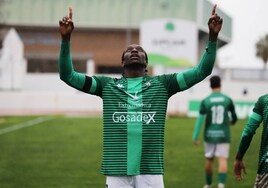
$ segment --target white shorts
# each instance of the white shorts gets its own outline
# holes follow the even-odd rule
[[[267,188],[268,186],[268,174],[266,173],[262,173],[264,174],[257,174],[256,180],[255,181],[254,188]]]
[[[164,188],[163,175],[137,175],[135,176],[106,176],[106,188]]]
[[[205,152],[205,157],[208,158],[219,157],[223,157],[227,159],[229,156],[229,152],[230,144],[228,143],[220,143],[216,144],[210,143],[205,142],[204,144]]]

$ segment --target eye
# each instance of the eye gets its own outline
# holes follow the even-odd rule
[[[130,52],[134,49],[132,48],[128,48],[127,47],[126,52]]]
[[[140,52],[144,52],[143,48],[139,47],[137,47],[136,50]]]

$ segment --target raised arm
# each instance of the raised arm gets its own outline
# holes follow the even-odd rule
[[[64,81],[67,84],[77,89],[88,93],[91,86],[92,80],[92,78],[87,76],[84,74],[76,72],[73,67],[71,54],[70,49],[70,41],[72,32],[74,28],[74,25],[72,19],[73,13],[72,8],[69,8],[69,15],[62,18],[63,19],[59,21],[59,29],[61,36],[62,39],[58,64],[59,62],[59,69],[60,79]]]
[[[209,35],[209,41],[205,51],[203,54],[199,64],[192,68],[182,73],[177,75],[177,80],[179,84],[181,90],[184,90],[189,88],[198,83],[204,79],[209,75],[211,74],[215,62],[216,56],[216,52],[218,35],[222,27],[223,19],[217,15],[216,10],[216,5],[213,6],[213,7],[211,16],[208,21]]]

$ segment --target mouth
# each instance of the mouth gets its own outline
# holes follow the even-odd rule
[[[130,58],[132,60],[139,60],[139,56],[135,54],[133,55],[131,55]]]

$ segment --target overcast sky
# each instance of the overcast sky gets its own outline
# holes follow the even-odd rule
[[[262,60],[256,57],[256,52],[255,43],[262,37],[266,34],[268,34],[268,24],[267,20],[268,16],[268,0],[210,0],[210,2],[217,4],[219,8],[223,10],[226,14],[230,15],[233,19],[232,42],[224,47],[218,51],[218,58],[221,67],[251,68],[257,69],[259,68],[263,68],[263,64]]]

